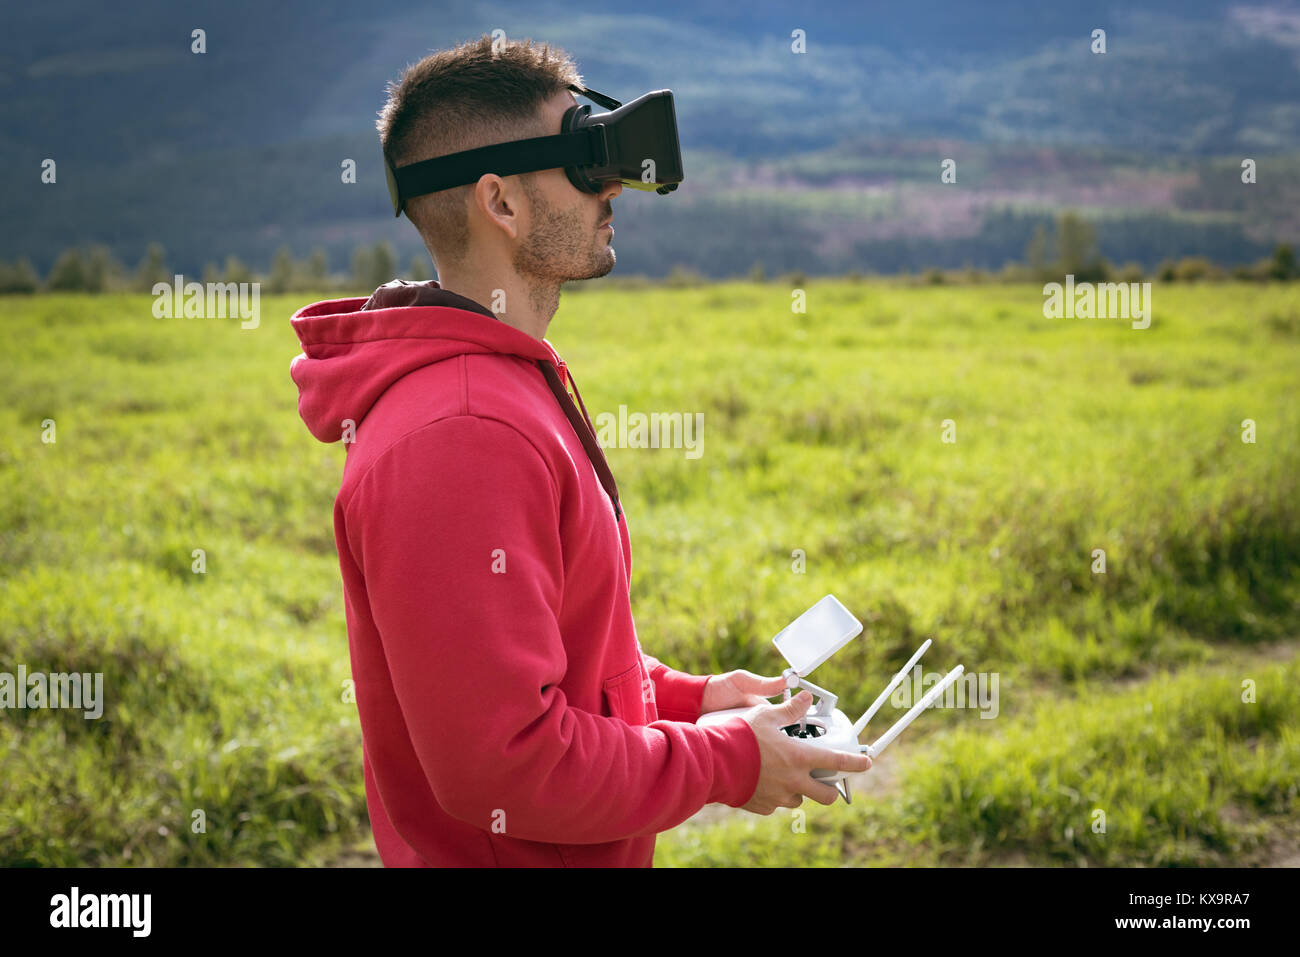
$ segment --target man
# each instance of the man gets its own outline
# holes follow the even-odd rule
[[[470,185],[414,198],[405,207],[437,266],[438,283],[385,285],[369,298],[318,302],[292,318],[304,351],[292,365],[303,418],[317,439],[347,442],[347,462],[334,513],[372,829],[385,865],[651,865],[655,837],[714,801],[764,814],[801,803],[804,794],[831,805],[837,791],[810,778],[812,767],[833,763],[782,733],[812,703],[806,692],[777,707],[763,700],[784,690],[782,680],[738,672],[713,677],[682,674],[641,653],[629,602],[630,541],[617,489],[568,369],[544,337],[565,281],[605,276],[615,264],[611,201],[622,189],[616,180],[594,195],[578,191],[560,168],[513,176],[484,175]],[[494,53],[486,37],[416,63],[394,87],[378,124],[384,149],[397,166],[480,146],[556,133],[581,79],[563,52],[518,41]],[[755,709],[711,728],[694,724],[701,712],[753,705]],[[834,757],[836,767],[857,772],[870,766],[864,755]]]

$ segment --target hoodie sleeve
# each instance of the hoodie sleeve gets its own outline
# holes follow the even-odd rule
[[[464,415],[440,420],[403,437],[373,463],[343,507],[349,548],[364,578],[366,592],[410,740],[437,801],[450,815],[485,829],[502,824],[512,837],[558,843],[602,843],[670,829],[712,801],[741,807],[752,796],[759,774],[759,751],[752,729],[740,717],[713,728],[666,720],[639,727],[570,707],[559,685],[566,672],[566,653],[558,625],[563,575],[557,486],[541,454],[518,430],[495,419]]]
[[[660,717],[665,720],[695,722],[700,718],[705,687],[712,676],[698,676],[674,670],[642,652],[643,663],[655,687],[656,705]]]

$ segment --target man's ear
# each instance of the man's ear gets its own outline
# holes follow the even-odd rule
[[[471,204],[491,227],[502,230],[512,239],[517,239],[522,226],[520,220],[523,198],[523,190],[518,184],[518,179],[508,182],[495,174],[484,174],[476,183],[471,194]]]

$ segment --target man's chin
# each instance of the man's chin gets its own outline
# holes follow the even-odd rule
[[[612,271],[616,263],[616,256],[612,247],[607,247],[598,258],[591,268],[587,270],[582,274],[573,276],[572,281],[578,281],[603,277]]]

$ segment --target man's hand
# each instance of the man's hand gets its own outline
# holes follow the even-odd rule
[[[766,699],[784,692],[786,685],[783,677],[766,678],[744,670],[737,670],[726,674],[712,676],[705,686],[702,703],[702,713],[741,707],[770,704]]]
[[[865,755],[817,748],[785,734],[780,728],[796,723],[812,704],[812,695],[805,689],[786,703],[756,707],[744,717],[753,729],[760,749],[761,765],[759,780],[753,795],[743,809],[761,815],[771,814],[777,807],[798,808],[805,795],[828,807],[837,800],[839,793],[833,785],[819,782],[810,775],[815,768],[859,773],[871,768],[871,759]]]

